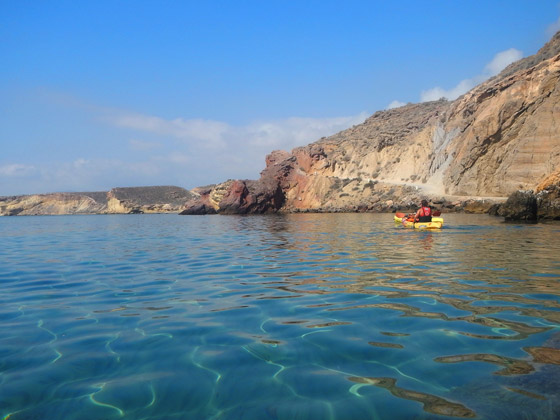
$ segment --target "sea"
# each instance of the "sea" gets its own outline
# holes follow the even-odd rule
[[[351,420],[368,419],[560,419],[560,224],[509,224],[488,215],[447,214],[442,230],[420,231],[394,224],[392,214],[304,214],[249,216],[182,216],[164,215],[29,216],[0,218],[0,420],[42,420],[291,419]]]

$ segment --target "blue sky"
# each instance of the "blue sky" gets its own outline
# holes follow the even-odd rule
[[[19,1],[0,0],[0,195],[74,191],[99,191],[121,186],[174,185],[190,188],[235,178],[258,178],[268,152],[304,145],[358,123],[376,111],[401,104],[459,95],[515,60],[535,53],[560,27],[560,1],[360,1],[170,1]]]

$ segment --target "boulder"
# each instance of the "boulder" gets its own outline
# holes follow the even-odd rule
[[[557,172],[552,174],[543,180],[537,187],[537,195],[536,193],[538,208],[538,219],[560,220],[560,171]]]
[[[536,196],[531,189],[530,191],[517,191],[510,195],[506,202],[499,207],[498,215],[504,217],[506,221],[513,221],[536,222],[538,218],[538,208]]]

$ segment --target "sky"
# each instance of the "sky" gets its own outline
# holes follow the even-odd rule
[[[231,179],[257,179],[265,164],[265,156],[273,150],[291,150],[360,123],[376,111],[445,97],[452,100],[513,62],[537,52],[560,27],[560,1],[478,0],[389,1],[361,0],[174,1],[114,0],[76,1],[0,0],[0,196],[69,191],[106,191],[114,187],[157,185],[174,185],[190,189]]]

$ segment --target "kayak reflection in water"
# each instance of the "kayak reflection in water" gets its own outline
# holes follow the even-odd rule
[[[419,239],[422,245],[425,250],[429,250],[432,248],[433,240],[432,233],[430,232],[425,232],[425,235]]]

